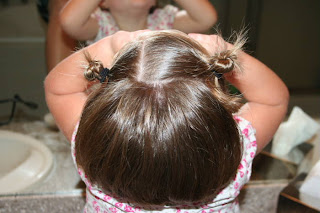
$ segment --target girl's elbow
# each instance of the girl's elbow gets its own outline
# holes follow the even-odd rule
[[[287,112],[290,98],[290,94],[288,89],[284,84],[284,87],[280,90],[278,94],[279,94],[279,99],[278,97],[279,102],[278,106],[281,107],[278,109],[282,109],[283,114],[285,115]]]
[[[61,25],[66,25],[64,24],[68,23],[68,21],[70,17],[66,12],[62,11],[61,13],[60,11],[59,17],[59,21]]]
[[[282,80],[282,88],[280,89],[281,93],[280,93],[282,97],[282,100],[286,103],[288,103],[290,98],[290,93],[288,88],[284,82]]]
[[[209,15],[206,18],[205,22],[203,22],[203,25],[202,23],[204,29],[206,30],[204,31],[211,30],[217,22],[218,20],[218,16],[216,12],[215,11],[213,12]]]
[[[218,20],[218,15],[216,11],[214,10],[211,15],[212,16],[208,16],[210,17],[209,20],[210,23],[209,23],[212,28],[217,22]]]
[[[208,30],[212,30],[217,21],[217,19],[212,19],[208,20],[204,23],[202,25],[202,30],[199,31],[201,32],[207,32]]]
[[[70,23],[73,21],[70,20],[70,16],[66,15],[68,14],[61,13],[59,17],[59,22],[61,26],[64,31],[68,31],[70,27]]]
[[[44,83],[44,87],[45,95],[50,94],[48,93],[52,93],[53,88],[54,89],[52,77],[51,78],[50,74],[45,78]]]
[[[287,108],[289,104],[290,97],[290,93],[287,87],[285,86],[284,92],[282,93],[284,93],[283,96],[284,104],[286,107]]]
[[[72,16],[68,15],[70,14],[65,13],[61,13],[59,17],[59,22],[61,26],[61,27],[65,33],[66,32],[69,35],[73,37],[74,37],[75,33],[75,22],[72,17]]]

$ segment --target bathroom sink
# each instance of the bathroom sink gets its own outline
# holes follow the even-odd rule
[[[38,182],[42,179],[48,174],[52,167],[53,161],[53,157],[51,151],[40,141],[33,138],[29,136],[14,132],[4,130],[0,130],[0,194],[17,193],[22,191]]]

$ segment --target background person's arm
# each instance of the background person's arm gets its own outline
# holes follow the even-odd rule
[[[217,21],[218,17],[217,12],[212,4],[207,0],[174,0],[179,4],[183,10],[179,11],[174,19],[173,28],[181,31],[187,33],[195,33],[199,32],[203,33],[211,29]]]
[[[60,14],[60,20],[62,27],[65,31],[68,34],[75,39],[80,40],[89,40],[95,38],[98,32],[99,27],[98,22],[91,14],[99,7],[100,0],[69,0],[69,2],[65,5]]]

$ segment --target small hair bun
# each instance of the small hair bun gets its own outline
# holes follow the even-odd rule
[[[104,68],[101,61],[93,60],[91,61],[90,61],[84,73],[84,76],[87,80],[91,81],[95,81],[93,80],[99,79],[100,81],[100,73]]]
[[[235,66],[235,61],[237,57],[229,51],[224,51],[220,53],[219,53],[212,57],[211,62],[210,61],[212,68],[211,66],[212,71],[213,71],[217,73],[222,74],[229,72],[233,70]]]
[[[216,60],[215,61],[214,59],[213,64],[215,71],[216,71],[220,73],[225,73],[233,70],[234,66],[234,61],[230,58],[224,58]]]

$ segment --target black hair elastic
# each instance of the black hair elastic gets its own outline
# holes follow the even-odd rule
[[[221,79],[223,75],[223,73],[218,73],[217,71],[213,70],[212,69],[213,74],[219,79]]]
[[[105,69],[101,70],[99,74],[100,78],[99,77],[100,83],[106,82],[105,81],[108,76],[109,78],[110,70],[108,68],[103,68]]]

